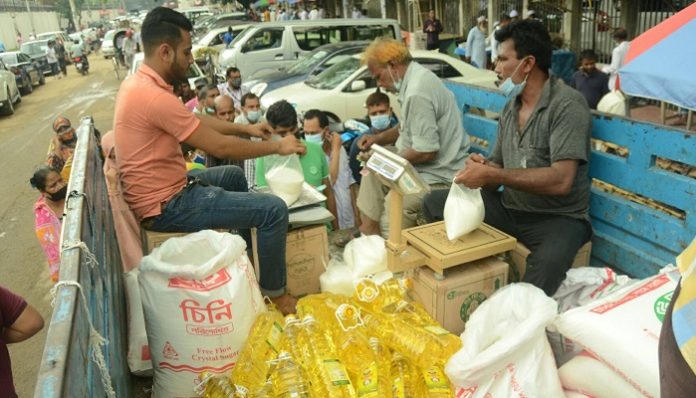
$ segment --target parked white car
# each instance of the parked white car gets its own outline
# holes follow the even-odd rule
[[[6,115],[10,115],[14,114],[14,104],[21,102],[21,95],[16,83],[16,76],[5,65],[1,60],[0,63],[0,114]]]
[[[192,53],[197,62],[205,60],[205,58],[197,56],[198,50],[205,48],[211,48],[220,52],[226,48],[226,46],[223,41],[223,37],[227,30],[227,27],[213,29],[208,32],[201,38],[192,45]],[[232,29],[233,37],[235,37],[243,31],[247,27],[251,25],[245,24],[243,25],[238,25],[230,26]]]
[[[377,83],[365,66],[361,65],[360,60],[361,55],[356,55],[335,64],[319,74],[304,81],[286,86],[269,92],[261,97],[261,107],[264,111],[274,102],[284,99],[294,105],[299,113],[315,108],[334,113],[342,120],[364,117],[367,112],[364,105],[367,97],[376,90]],[[497,77],[495,73],[491,71],[478,69],[462,61],[445,54],[429,51],[418,50],[410,52],[415,61],[431,70],[441,78],[461,82],[478,85],[483,87],[494,88]],[[396,96],[389,94],[393,110],[399,115],[400,109]]]
[[[210,83],[210,79],[206,77],[200,68],[194,62],[189,68],[187,75],[187,79],[191,88],[195,88],[195,81],[201,78],[206,78]],[[144,54],[145,53],[141,52],[134,55],[133,62],[127,76],[134,74],[142,63],[144,59]]]

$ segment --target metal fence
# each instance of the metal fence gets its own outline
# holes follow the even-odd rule
[[[105,385],[112,385],[116,397],[133,397],[132,378],[127,368],[126,309],[124,292],[121,278],[122,269],[102,167],[102,160],[98,144],[99,138],[90,117],[83,119],[77,131],[78,143],[75,153],[68,187],[69,195],[66,201],[66,212],[63,222],[61,253],[60,278],[55,289],[55,304],[47,336],[34,396],[38,398],[81,397],[102,397],[107,396]],[[90,331],[92,324],[95,332],[107,339],[104,345],[95,345],[95,333]],[[102,367],[108,371],[103,374],[98,362],[100,352],[104,360]]]

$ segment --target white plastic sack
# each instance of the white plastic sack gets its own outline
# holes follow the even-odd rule
[[[246,244],[240,236],[206,230],[182,237],[169,239],[141,261],[139,281],[148,338],[154,368],[153,397],[192,397],[199,373],[205,370],[215,374],[227,373],[234,367],[238,352],[241,348],[258,313],[266,310],[250,263],[245,253]]]
[[[558,302],[559,312],[562,313],[604,297],[625,286],[636,281],[624,275],[617,275],[611,268],[587,267],[571,268],[567,273],[566,278],[556,292],[553,297]],[[558,366],[562,365],[582,350],[582,347],[558,333],[551,324],[547,331],[547,335],[553,351]]]
[[[280,155],[269,155],[264,158],[265,174],[266,181],[272,193],[284,200],[288,206],[292,205],[301,195],[304,178],[303,170],[298,155],[290,155],[286,156]]]
[[[446,374],[457,388],[456,397],[466,398],[551,397],[562,397],[563,393],[551,349],[546,338],[545,327],[557,314],[556,302],[545,295],[543,291],[528,283],[519,283],[503,287],[481,304],[471,316],[462,335],[463,348],[448,361],[445,368]]]
[[[351,270],[353,276],[357,279],[370,275],[382,272],[387,271],[387,265],[385,241],[381,236],[375,235],[357,237],[351,241],[345,246],[343,257],[346,263]]]
[[[577,393],[596,398],[642,398],[643,396],[625,380],[606,365],[596,359],[586,352],[582,352],[569,361],[559,369],[559,375],[563,388]]]
[[[320,277],[320,281],[321,291],[339,295],[350,296],[353,294],[354,288],[354,278],[350,268],[346,264],[334,259],[331,259],[324,273]]]
[[[151,377],[153,368],[148,343],[142,304],[138,282],[139,269],[136,268],[124,274],[124,282],[126,293],[126,301],[128,312],[128,347],[127,360],[130,371],[137,376]]]
[[[664,313],[668,305],[679,276],[678,272],[673,271],[654,276],[637,283],[629,285],[597,301],[561,314],[556,321],[554,326],[561,334],[575,342],[618,373],[638,391],[647,397],[659,397],[658,342]]]
[[[480,226],[484,219],[485,215],[485,210],[483,201],[481,195],[480,189],[472,189],[453,183],[445,203],[444,212],[444,219],[448,240],[454,240],[475,230]]]

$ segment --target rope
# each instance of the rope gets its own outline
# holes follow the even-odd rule
[[[84,311],[90,328],[89,337],[89,345],[91,352],[91,359],[99,369],[102,385],[107,396],[111,398],[115,398],[116,395],[111,382],[111,377],[101,348],[109,342],[94,328],[89,311],[86,298],[81,285],[75,281],[59,281],[53,287],[50,292],[52,297],[51,306],[55,306],[56,295],[58,288],[62,286],[75,286],[80,293],[82,300],[82,308]],[[96,257],[92,254],[83,242],[69,242],[63,244],[63,249],[66,250],[74,248],[80,248],[85,255],[85,262],[93,268],[98,264]]]
[[[90,268],[94,269],[94,267],[98,265],[98,261],[96,257],[89,249],[85,243],[81,241],[76,241],[74,242],[64,242],[62,247],[63,251],[69,250],[75,248],[79,248],[85,256],[85,263],[90,266]]]

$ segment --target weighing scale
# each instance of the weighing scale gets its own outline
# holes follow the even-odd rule
[[[516,243],[516,239],[484,223],[476,230],[454,241],[449,241],[446,236],[444,222],[435,223],[402,230],[403,212],[403,195],[426,193],[431,189],[409,161],[376,144],[370,148],[374,151],[367,163],[367,168],[375,174],[382,184],[390,188],[389,211],[389,234],[385,244],[387,253],[387,266],[391,272],[404,272],[425,265],[434,270],[441,278],[445,269],[514,249]]]

